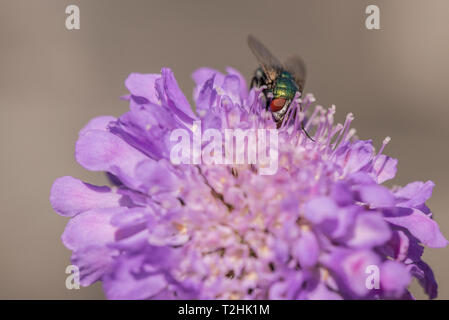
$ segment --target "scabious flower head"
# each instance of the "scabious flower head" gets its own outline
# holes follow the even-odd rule
[[[72,262],[80,268],[81,284],[85,286],[101,280],[107,299],[399,299],[413,298],[407,289],[412,277],[417,278],[431,299],[437,295],[437,286],[431,269],[421,258],[424,246],[439,248],[448,244],[426,204],[434,186],[432,182],[413,182],[401,188],[389,189],[381,184],[395,176],[397,160],[382,154],[388,138],[376,153],[371,141],[357,140],[350,126],[353,116],[348,115],[344,124],[334,124],[335,108],[314,107],[314,96],[296,97],[280,128],[276,129],[270,113],[266,112],[260,89],[247,90],[244,78],[235,70],[228,67],[226,74],[202,67],[193,74],[196,113],[180,90],[171,70],[163,68],[161,74],[131,74],[124,83],[131,94],[124,97],[131,109],[119,118],[104,116],[91,120],[80,132],[76,148],[76,159],[87,170],[107,172],[112,186],[95,186],[71,177],[58,178],[52,187],[50,199],[55,212],[71,218],[62,236],[63,245],[73,251]],[[192,135],[212,129],[224,132],[228,129],[273,129],[278,133],[277,159],[278,167],[273,175],[259,175],[264,163],[238,164],[173,163],[169,158],[174,144],[171,134],[175,129],[184,129]],[[309,140],[302,129],[302,125],[314,138]]]

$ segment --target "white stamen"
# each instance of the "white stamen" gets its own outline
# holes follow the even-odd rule
[[[379,151],[375,157],[374,156],[373,162],[377,160],[377,159],[382,153],[385,147],[391,140],[391,139],[388,135],[383,141],[382,145]]]

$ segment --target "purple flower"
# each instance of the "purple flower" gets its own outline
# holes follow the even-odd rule
[[[130,93],[123,98],[129,102],[130,110],[119,118],[99,117],[92,120],[80,132],[76,148],[76,159],[87,170],[108,172],[112,186],[95,186],[71,177],[58,178],[52,187],[50,200],[55,212],[71,218],[62,236],[63,245],[73,251],[72,262],[80,268],[81,284],[85,286],[101,280],[107,298],[116,299],[405,299],[412,297],[407,288],[412,278],[417,278],[430,298],[436,297],[437,285],[430,267],[421,260],[424,246],[439,248],[448,245],[426,204],[434,185],[431,181],[411,183],[404,187],[391,190],[381,184],[395,176],[397,160],[382,154],[388,138],[377,153],[371,141],[357,140],[350,126],[353,117],[349,113],[344,124],[334,124],[335,108],[312,107],[314,96],[296,97],[282,125],[278,130],[278,169],[274,175],[260,175],[261,164],[173,164],[170,155],[174,143],[170,138],[173,130],[182,129],[193,135],[198,130],[214,129],[224,133],[226,129],[275,129],[276,125],[265,108],[259,89],[248,90],[243,77],[235,69],[227,68],[227,74],[203,67],[194,73],[196,113],[192,109],[169,69],[163,69],[161,74],[131,74],[124,82]],[[301,129],[301,121],[314,140],[308,139]],[[368,270],[378,270],[378,274],[371,274]],[[201,129],[195,125],[200,119]]]

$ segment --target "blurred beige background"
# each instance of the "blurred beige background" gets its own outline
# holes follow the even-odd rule
[[[354,124],[361,138],[372,138],[378,147],[385,136],[392,136],[392,141],[385,151],[390,155],[399,158],[399,169],[395,184],[431,179],[437,184],[430,206],[445,235],[449,238],[449,143],[449,1],[383,0],[227,1],[49,0],[32,1],[16,0],[0,0],[0,129],[1,153],[0,198],[1,204],[0,227],[0,299],[55,299],[103,298],[100,284],[74,291],[65,289],[65,269],[69,262],[70,252],[64,248],[59,239],[67,220],[53,212],[48,201],[49,191],[54,179],[64,175],[71,175],[93,183],[106,183],[102,174],[86,172],[75,161],[73,155],[78,130],[93,116],[108,114],[118,116],[126,111],[128,105],[118,97],[126,92],[123,82],[130,72],[159,72],[162,66],[171,67],[189,98],[193,87],[190,75],[199,66],[209,66],[221,69],[228,65],[241,70],[248,79],[257,65],[246,45],[246,34],[251,33],[258,35],[281,59],[292,53],[300,53],[307,63],[309,74],[306,91],[314,93],[319,103],[325,106],[336,103],[338,120],[343,120],[346,113],[353,112],[356,117]],[[426,250],[425,259],[433,268],[440,286],[439,298],[449,298],[449,249]],[[377,4],[381,11],[381,30],[367,30],[364,25],[365,9],[368,4]],[[79,5],[81,13],[81,30],[69,31],[65,28],[65,7],[70,4]],[[415,286],[414,293],[419,298],[424,298],[421,289]]]

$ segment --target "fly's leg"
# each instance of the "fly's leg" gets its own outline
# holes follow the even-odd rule
[[[254,76],[251,81],[250,86],[250,88],[253,88],[254,86],[259,87],[259,81],[257,77],[255,76]]]
[[[303,121],[301,121],[301,128],[304,132],[308,138],[314,142],[316,141],[309,135],[309,133],[305,130]]]

